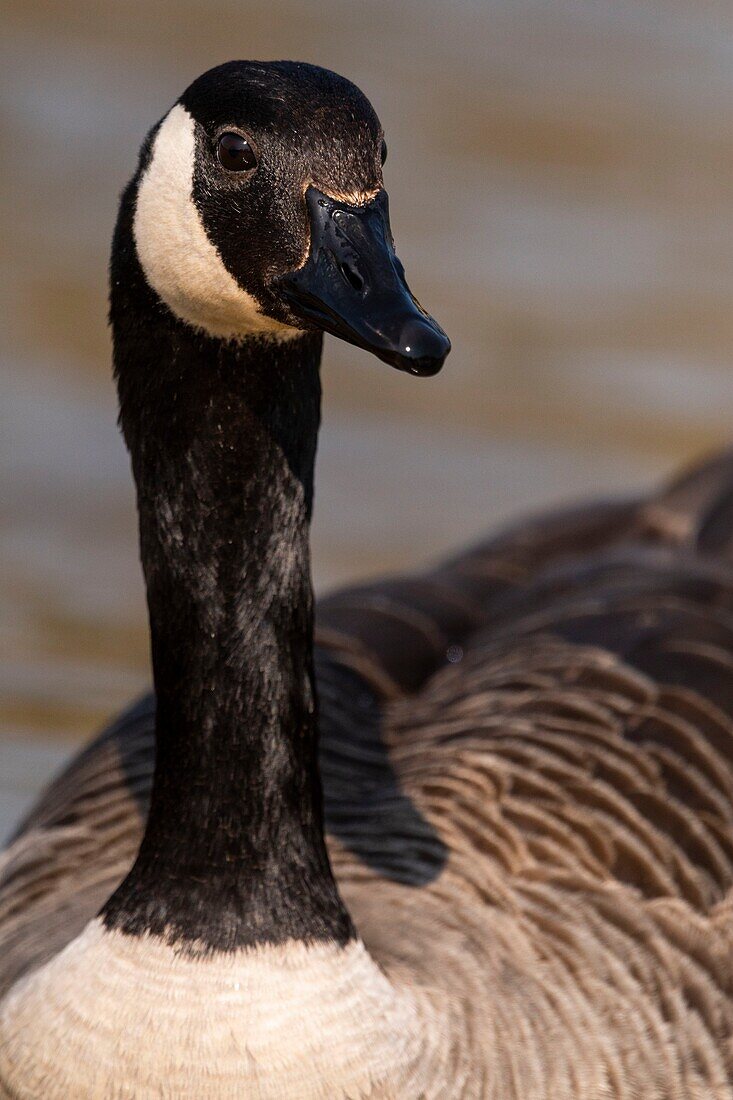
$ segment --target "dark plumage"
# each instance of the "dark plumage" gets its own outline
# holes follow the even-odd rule
[[[307,540],[319,398],[320,334],[228,340],[192,329],[151,287],[134,244],[139,174],[123,199],[114,252],[112,310],[122,420],[137,482],[157,696],[140,701],[76,759],[42,797],[0,861],[0,1038],[0,1095],[33,1096],[34,1080],[56,1097],[83,1080],[87,1095],[137,1095],[276,1096],[494,1097],[498,1100],[684,1100],[733,1097],[733,456],[723,456],[647,500],[592,505],[532,520],[427,572],[335,593],[317,607],[314,649]],[[339,188],[367,188],[378,178],[382,130],[354,87],[308,67],[243,65],[211,73],[183,96],[199,130],[178,113],[175,133],[196,133],[193,195],[210,239],[236,233],[219,212],[226,189],[200,183],[213,163],[200,145],[229,119],[243,87],[262,110],[248,108],[257,136],[288,133],[288,96],[303,109],[322,95],[327,139],[301,142],[314,186],[329,186],[319,157],[338,144]],[[280,288],[283,259],[259,258],[244,288],[260,305],[253,324],[293,320]],[[68,1055],[47,1038],[72,997]],[[144,985],[142,1017],[118,972]],[[100,1068],[94,1091],[79,1064],[84,1050]],[[157,1034],[126,1043],[155,1009]],[[258,198],[251,233],[261,235],[265,209]],[[78,973],[102,984],[89,997]],[[221,250],[230,275],[240,259]],[[109,1009],[119,996],[119,1035]],[[327,300],[345,302],[345,282]]]

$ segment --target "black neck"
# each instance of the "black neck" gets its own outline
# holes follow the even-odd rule
[[[309,528],[320,404],[320,336],[304,336],[286,344],[256,341],[237,346],[201,337],[151,306],[144,331],[139,316],[142,298],[131,303],[113,283],[112,315],[122,428],[131,453],[138,496],[141,553],[147,588],[156,697],[156,767],[149,818],[136,864],[102,911],[107,925],[134,934],[148,932],[224,950],[265,942],[325,939],[345,942],[354,932],[333,880],[323,837],[322,802],[318,770],[316,700],[312,656],[312,599],[309,556]]]

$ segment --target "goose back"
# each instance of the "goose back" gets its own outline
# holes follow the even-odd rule
[[[321,761],[330,852],[340,888],[368,949],[385,968],[447,1000],[452,1029],[441,1095],[524,1097],[730,1096],[733,1076],[733,586],[732,541],[733,455],[702,466],[651,499],[588,506],[524,523],[429,572],[336,593],[319,604],[316,659],[321,709]],[[33,809],[0,861],[0,992],[56,954],[90,919],[127,871],[141,836],[152,780],[154,701],[149,697],[137,703],[74,760]]]

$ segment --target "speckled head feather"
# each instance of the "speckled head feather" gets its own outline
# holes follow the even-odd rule
[[[382,127],[366,97],[349,81],[329,71],[303,63],[234,61],[211,70],[195,80],[154,130],[144,148],[134,189],[134,234],[137,253],[148,283],[176,317],[211,335],[228,339],[256,335],[287,341],[308,325],[294,315],[273,280],[303,265],[310,247],[310,228],[303,196],[310,185],[334,198],[356,206],[371,200],[382,188]],[[245,137],[257,159],[256,168],[249,172],[231,172],[222,167],[217,155],[218,141],[225,132]]]

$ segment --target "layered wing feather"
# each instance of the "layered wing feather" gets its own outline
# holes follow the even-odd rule
[[[466,999],[480,1006],[484,986],[462,960],[465,955],[497,985],[497,949],[487,958],[487,944],[505,935],[508,955],[546,951],[554,984],[533,990],[533,1013],[561,987],[590,1051],[594,1041],[609,1079],[630,1080],[628,1067],[596,1022],[628,1002],[633,985],[651,1045],[671,1019],[683,1020],[690,1034],[670,1054],[670,1082],[686,1057],[702,1082],[725,1082],[730,1071],[730,963],[725,963],[733,867],[733,457],[728,455],[693,472],[654,499],[596,505],[532,519],[426,573],[343,591],[320,602],[317,618],[317,668],[321,701],[322,763],[329,839],[338,880],[374,954],[410,962],[418,976],[427,959],[440,966],[421,938],[439,935],[447,951],[460,924],[463,948],[442,960],[447,985],[460,980]],[[45,792],[0,860],[0,992],[58,951],[94,915],[133,860],[146,815],[152,777],[154,702],[149,697],[132,708],[76,758]],[[570,962],[573,952],[603,960],[608,988],[601,992],[591,972]],[[694,1039],[687,1010],[692,1002],[702,1022]],[[533,1086],[528,1063],[518,1074],[522,1088]],[[602,1010],[591,1021],[593,997]]]

